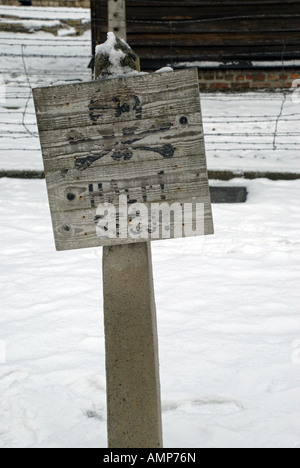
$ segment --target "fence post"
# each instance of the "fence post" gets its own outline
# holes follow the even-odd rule
[[[126,27],[126,9],[125,0],[108,0],[108,19],[109,31],[114,32],[116,36],[122,39],[127,40]]]
[[[108,418],[108,442],[109,448],[162,448],[162,429],[159,372],[158,344],[155,301],[154,294],[151,251],[151,246],[149,242],[119,246],[104,247],[103,258],[104,313],[106,349],[107,396]]]

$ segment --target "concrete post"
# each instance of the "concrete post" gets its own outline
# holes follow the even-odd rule
[[[157,329],[150,242],[109,247],[104,247],[103,260],[104,308],[106,350],[108,424],[108,438],[109,448],[162,448],[162,431]]]
[[[127,41],[126,26],[126,9],[125,0],[108,0],[108,17],[109,31],[114,32],[116,36]]]

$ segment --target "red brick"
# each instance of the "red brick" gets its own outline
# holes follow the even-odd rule
[[[252,81],[254,80],[254,75],[252,74],[247,74],[246,77],[247,80]]]
[[[257,89],[264,89],[268,87],[268,83],[266,82],[253,82],[251,85],[252,88]]]
[[[210,89],[215,89],[219,90],[224,89],[229,89],[229,85],[226,83],[212,83],[209,85]]]
[[[240,90],[249,89],[250,87],[250,83],[246,82],[241,82],[239,83],[231,83],[231,89],[236,90]]]
[[[216,77],[212,74],[204,74],[203,76],[203,80],[209,81],[213,81],[215,78]]]
[[[300,79],[300,73],[294,73],[289,76],[289,77],[291,80]]]
[[[254,81],[265,81],[265,75],[259,74],[258,75],[254,75]]]
[[[245,76],[243,75],[240,75],[236,76],[236,81],[241,82],[241,81],[245,81]]]
[[[272,74],[267,76],[267,80],[272,81],[278,81],[279,79],[278,73],[276,76],[276,74]]]

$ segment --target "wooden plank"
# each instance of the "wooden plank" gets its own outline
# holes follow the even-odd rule
[[[158,201],[164,201],[167,196],[173,200],[184,201],[188,197],[189,193],[196,193],[200,189],[203,194],[208,195],[207,188],[207,181],[192,167],[192,168],[159,177],[158,173],[140,177],[135,176],[131,179],[118,180],[105,178],[91,179],[87,182],[77,181],[68,185],[64,183],[54,183],[48,182],[48,187],[49,201],[52,207],[52,213],[63,211],[65,212],[81,209],[93,208],[101,203],[109,203],[118,204],[119,195],[125,195],[131,202],[140,203],[154,203]],[[199,171],[199,166],[195,169]]]
[[[192,6],[210,6],[215,8],[219,6],[228,5],[238,7],[236,6],[252,5],[256,4],[258,7],[262,5],[274,5],[278,4],[282,5],[282,0],[217,0],[185,0],[184,2],[177,0],[168,0],[168,5],[174,7],[180,6],[184,8],[188,8]],[[126,4],[131,7],[133,6],[137,7],[138,6],[149,6],[153,7],[156,3],[156,7],[161,6],[161,0],[126,0]],[[300,3],[300,0],[285,0],[285,4],[291,5]],[[106,0],[100,0],[100,3],[104,4]]]
[[[172,7],[164,2],[159,2],[154,8],[153,5],[137,4],[139,2],[127,3],[127,22],[139,20],[168,21],[193,20],[196,16],[199,20],[221,16],[262,15],[267,15],[274,14],[278,15],[290,13],[292,15],[300,12],[300,2],[293,2],[287,5],[283,2],[275,3],[269,3],[261,2],[258,4],[254,2],[245,2],[239,5],[232,3],[224,3],[217,5],[211,4],[191,4],[188,2],[183,5],[178,3]],[[107,9],[104,1],[101,11],[100,12],[99,19],[107,18]]]
[[[95,180],[101,176],[104,183],[105,182],[115,178],[113,177],[122,177],[130,180],[135,176],[139,174],[141,177],[150,175],[156,166],[158,168],[166,174],[175,174],[181,171],[185,171],[187,167],[197,167],[199,163],[198,157],[201,159],[200,164],[205,167],[205,156],[204,151],[199,154],[198,142],[203,140],[198,139],[193,145],[181,143],[181,151],[177,149],[174,153],[171,165],[169,158],[162,158],[159,154],[151,152],[150,150],[140,153],[137,151],[130,162],[123,159],[118,162],[117,166],[115,160],[99,159],[89,166],[88,177],[85,170],[80,170],[74,162],[74,158],[65,158],[52,161],[44,161],[45,169],[48,174],[49,181],[53,179],[58,182],[62,181],[67,184],[73,181],[88,182],[90,179]],[[151,161],[153,169],[149,170],[149,162]],[[105,164],[105,173],[102,173],[103,164]],[[143,159],[138,157],[143,154]]]
[[[142,203],[150,215],[152,203],[199,203],[205,205],[205,234],[213,234],[213,229],[204,145],[197,69],[191,69],[178,72],[148,75],[39,89],[33,90],[43,155],[48,192],[57,249],[61,250],[139,242],[129,236],[125,239],[105,239],[97,237],[97,206],[108,202],[118,210],[121,195],[129,208],[136,203]],[[186,230],[194,226],[195,219],[191,218],[185,225]],[[176,231],[173,219],[170,232]]]
[[[271,16],[255,16],[251,19],[243,19],[238,17],[234,19],[217,19],[213,21],[201,23],[201,28],[197,19],[187,22],[182,21],[174,22],[170,26],[170,22],[163,22],[159,23],[151,22],[147,23],[137,22],[129,22],[127,29],[130,39],[133,34],[141,34],[145,33],[156,34],[170,34],[179,33],[184,34],[191,33],[200,34],[209,32],[214,34],[221,33],[227,33],[242,32],[250,37],[252,32],[259,32],[265,35],[275,32],[289,31],[299,31],[300,27],[300,15],[297,14],[290,17],[287,22],[287,17]],[[102,26],[103,34],[105,34],[109,31],[105,20],[100,20]]]
[[[149,143],[149,146],[133,148],[130,146],[126,148],[122,146],[117,153],[109,152],[108,154],[99,152],[76,152],[71,158],[65,155],[51,159],[51,156],[44,160],[44,166],[49,175],[53,173],[56,178],[60,178],[66,182],[71,176],[78,180],[85,180],[86,169],[89,168],[89,174],[98,173],[105,163],[107,176],[115,171],[117,174],[125,171],[132,172],[136,167],[140,170],[146,170],[147,163],[152,161],[153,165],[158,163],[167,166],[170,154],[175,170],[179,167],[183,167],[187,159],[191,164],[191,160],[195,155],[198,157],[204,157],[204,151],[199,154],[199,141],[202,143],[204,139],[194,134],[194,138],[189,134],[189,141],[186,141],[185,134],[181,133],[182,140],[178,135],[174,141],[175,145],[169,143],[158,146],[154,143]],[[114,167],[116,162],[118,162],[118,168]],[[164,153],[168,157],[163,157]]]
[[[198,88],[192,79],[193,86],[188,82],[183,82],[182,77],[194,75],[192,70],[189,75],[185,75],[186,71],[182,71],[177,74],[170,73],[168,84],[164,83],[163,74],[137,76],[135,82],[135,89],[128,88],[128,78],[121,78],[109,80],[58,86],[47,88],[37,88],[34,93],[36,105],[38,123],[40,131],[46,131],[58,129],[69,129],[121,122],[126,122],[126,125],[130,126],[129,122],[146,119],[155,118],[188,112],[192,113],[198,110]],[[159,86],[161,81],[164,86]]]
[[[182,47],[186,48],[189,47],[222,46],[234,46],[238,45],[240,47],[251,44],[251,46],[270,45],[282,45],[286,39],[286,31],[274,32],[271,36],[267,34],[252,33],[251,35],[241,34],[240,32],[234,33],[223,33],[222,35],[213,33],[197,33],[199,34],[191,33],[187,35],[172,33],[172,48]],[[131,34],[130,42],[133,47],[138,47],[143,41],[143,47],[163,47],[167,44],[170,49],[170,34],[154,34],[144,33],[141,40],[141,35]],[[299,45],[299,32],[289,32],[289,44],[294,44]]]
[[[161,60],[161,63],[180,62],[191,62],[197,60],[212,60],[212,58],[220,63],[230,59],[234,56],[241,60],[250,60],[255,58],[263,60],[271,60],[273,59],[282,60],[283,44],[273,45],[261,45],[258,51],[257,46],[248,45],[241,47],[237,44],[235,46],[231,45],[226,47],[222,46],[214,47],[211,46],[195,48],[178,47],[173,49],[169,47],[135,47],[139,54],[142,60]],[[299,58],[300,44],[286,44],[285,61],[289,58]]]
[[[181,109],[184,113],[177,115],[172,115],[169,108],[170,115],[156,117],[149,119],[140,119],[139,128],[136,127],[134,121],[127,122],[105,123],[101,124],[101,133],[98,126],[86,126],[84,135],[82,131],[82,126],[58,130],[52,130],[46,131],[41,134],[41,144],[43,149],[44,159],[48,171],[62,169],[55,164],[64,164],[68,162],[63,160],[71,154],[76,158],[103,154],[106,159],[107,164],[117,158],[118,152],[125,148],[129,149],[134,153],[129,160],[129,154],[125,161],[141,161],[147,159],[157,159],[157,154],[161,154],[154,151],[152,155],[147,154],[148,148],[155,149],[152,138],[153,135],[160,133],[160,148],[168,144],[171,138],[174,142],[174,147],[178,148],[182,147],[182,140],[188,132],[190,137],[190,142],[192,145],[194,140],[198,141],[199,137],[199,125],[201,125],[201,114],[190,114],[190,109]],[[186,118],[187,123],[182,125],[180,121],[183,116]],[[118,138],[118,145],[112,148],[112,144]],[[124,162],[124,158],[120,158],[120,163]],[[94,160],[93,166],[97,164],[97,160]],[[200,136],[203,138],[203,132]]]
[[[275,15],[279,16],[282,14],[291,16],[300,12],[300,3],[292,4],[288,7],[283,8],[283,4],[265,5],[262,2],[260,5],[254,4],[245,4],[238,7],[238,9],[233,5],[220,5],[216,7],[209,5],[205,6],[191,5],[187,7],[170,7],[166,3],[162,2],[161,5],[154,8],[150,7],[127,6],[127,21],[129,25],[131,21],[147,21],[151,20],[156,21],[171,21],[192,20],[196,18],[204,20],[209,18],[257,15]]]
[[[145,242],[145,239],[134,239],[130,237],[123,239],[118,238],[112,239],[98,238],[95,234],[97,223],[97,219],[94,208],[88,210],[57,213],[52,213],[52,218],[54,229],[56,248],[58,251],[114,245],[121,245],[139,242]],[[208,235],[213,233],[211,214],[211,207],[210,202],[204,204],[204,234]],[[189,198],[190,201],[196,203],[203,203],[203,198],[194,198],[193,200]],[[173,222],[171,229],[171,234],[177,224]],[[159,225],[160,232],[163,227],[161,221]],[[162,235],[157,239],[151,240],[163,240]],[[149,220],[149,227],[151,224],[151,217]],[[169,203],[174,202],[170,199]],[[182,229],[184,232],[184,225]]]

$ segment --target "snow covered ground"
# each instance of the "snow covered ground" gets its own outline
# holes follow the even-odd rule
[[[41,31],[34,33],[18,33],[0,30],[0,169],[28,169],[39,170],[43,168],[32,97],[31,88],[47,84],[52,84],[62,80],[91,80],[91,71],[87,68],[90,60],[91,52],[91,32],[87,31],[82,35],[74,37],[75,29],[71,27],[66,27],[65,20],[80,21],[85,24],[90,20],[90,10],[79,9],[25,8],[0,6],[1,14],[19,17],[22,21],[22,25],[26,26],[31,21],[35,21],[35,27],[40,23],[47,22],[61,24],[57,36],[48,32]]]
[[[216,236],[205,238],[157,242],[152,244],[159,331],[164,437],[166,447],[300,448],[300,367],[299,273],[300,251],[299,233],[300,221],[299,199],[300,181],[280,182],[248,181],[249,198],[247,204],[229,205],[214,205]],[[0,364],[0,447],[106,447],[104,348],[102,298],[101,248],[69,252],[55,253],[44,181],[0,179],[1,251],[0,255],[1,303],[0,350],[6,348],[6,362]],[[245,184],[241,179],[234,184]]]
[[[91,18],[91,14],[90,9],[81,8],[57,7],[56,8],[50,7],[31,7],[29,8],[25,6],[9,6],[1,5],[0,7],[1,15],[13,18],[18,18],[24,21],[29,19],[44,20],[66,20],[70,19],[83,20],[89,22]]]

